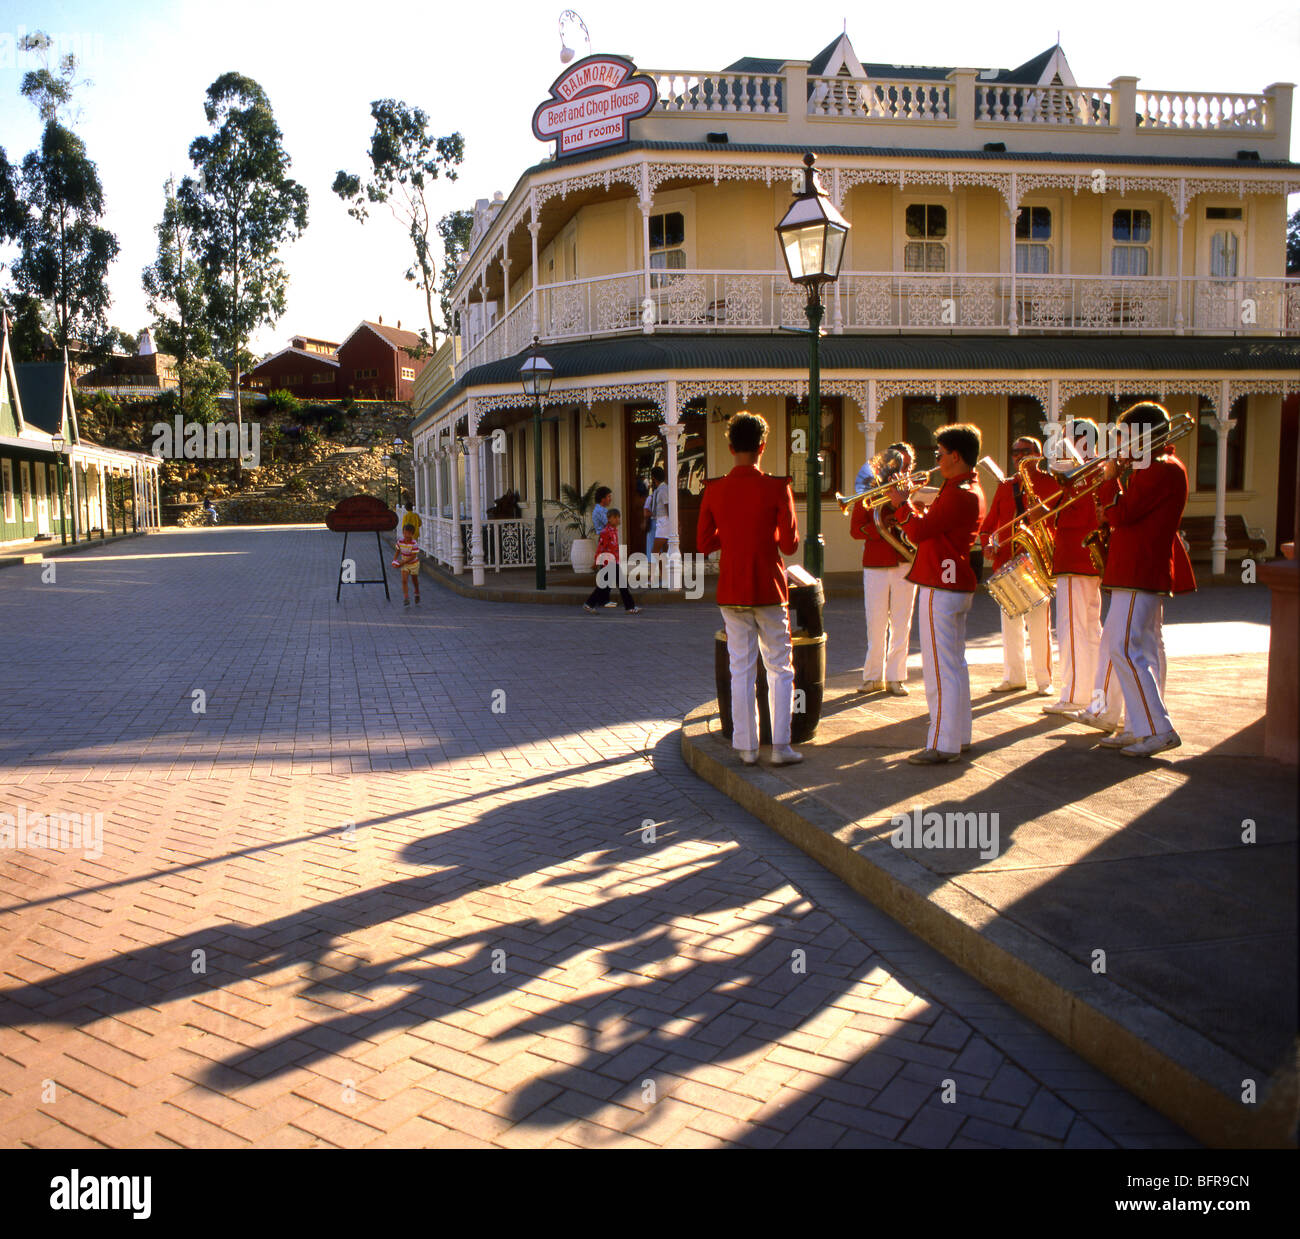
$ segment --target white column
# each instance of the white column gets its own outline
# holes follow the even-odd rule
[[[677,490],[679,438],[685,428],[679,422],[676,383],[675,379],[669,378],[665,384],[665,409],[667,422],[659,427],[666,440],[666,468],[668,484],[669,520],[666,572],[663,583],[667,588],[682,589],[683,583]]]
[[[1180,177],[1178,181],[1178,191],[1175,206],[1176,238],[1176,296],[1174,326],[1175,334],[1180,335],[1184,333],[1183,293],[1184,275],[1184,228],[1187,217],[1186,200],[1186,180]]]
[[[1217,441],[1215,505],[1214,529],[1211,547],[1212,553],[1212,573],[1219,576],[1226,571],[1226,492],[1227,470],[1227,438],[1236,421],[1230,419],[1231,401],[1229,380],[1225,378],[1220,381],[1220,392],[1216,420]]]
[[[1018,335],[1018,329],[1016,237],[1015,233],[1019,210],[1019,200],[1016,173],[1012,172],[1010,176],[1010,198],[1008,202],[1007,213],[1009,222],[1010,250],[1010,302],[1008,324],[1011,335]]]
[[[540,318],[540,280],[538,236],[540,228],[535,197],[535,191],[531,191],[533,199],[530,209],[530,218],[527,226],[531,236],[532,303],[531,312],[531,336],[538,336],[542,334],[539,324]]]
[[[475,433],[467,437],[469,453],[466,457],[470,488],[471,528],[471,566],[473,585],[480,586],[485,584],[484,567],[482,510],[480,477],[482,437]]]
[[[464,571],[463,548],[460,529],[460,457],[456,448],[455,435],[455,422],[451,424],[449,468],[451,523],[452,532],[451,553],[453,573],[459,575]]]
[[[653,306],[651,283],[650,250],[650,239],[649,222],[652,205],[650,201],[643,199],[640,204],[642,217],[643,261],[643,296],[646,302]],[[642,329],[645,334],[652,334],[654,327],[655,313],[642,313]]]

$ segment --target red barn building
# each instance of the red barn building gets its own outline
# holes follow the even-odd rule
[[[363,321],[339,348],[339,395],[361,398],[408,401],[412,399],[414,381],[427,363],[430,355],[422,355],[427,349],[418,334],[382,324],[382,320],[378,323]]]
[[[303,336],[295,336],[288,347],[264,359],[247,376],[249,385],[265,391],[286,390],[296,397],[313,400],[337,398],[341,394],[339,380],[340,365],[335,344]]]

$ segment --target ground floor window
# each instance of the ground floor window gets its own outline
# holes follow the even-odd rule
[[[904,440],[912,444],[916,451],[915,469],[922,470],[935,467],[937,459],[937,434],[946,426],[957,422],[957,397],[950,396],[937,399],[922,397],[903,397],[903,410]]]
[[[820,452],[821,464],[820,487],[822,496],[829,496],[838,489],[841,465],[842,443],[842,397],[823,395],[820,399]],[[787,398],[788,456],[792,485],[796,498],[807,498],[807,455],[810,424],[807,399]]]
[[[1008,471],[1011,466],[1011,448],[1018,439],[1028,436],[1042,443],[1044,438],[1043,424],[1046,420],[1046,413],[1039,401],[1033,397],[1019,396],[1008,396],[1008,407],[1006,457]]]
[[[1200,403],[1198,422],[1195,488],[1197,492],[1216,492],[1219,443],[1215,407],[1202,399]],[[1239,491],[1244,489],[1245,442],[1247,426],[1247,398],[1243,396],[1235,402],[1229,415],[1235,422],[1224,442],[1224,449],[1227,455],[1227,491]]]

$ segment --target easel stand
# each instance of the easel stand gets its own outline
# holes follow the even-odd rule
[[[349,531],[345,531],[343,548],[340,564],[338,582],[336,590],[336,603],[340,600],[342,583],[362,585],[373,583],[380,583],[384,585],[386,599],[391,600],[384,561],[384,552],[379,531],[375,531],[381,574],[380,578],[359,579],[348,582],[344,581],[344,566],[346,562],[346,550]]]

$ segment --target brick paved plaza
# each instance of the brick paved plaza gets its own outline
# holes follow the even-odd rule
[[[7,637],[0,813],[104,815],[102,847],[0,851],[0,1147],[496,1146],[511,1147],[1173,1147],[1193,1142],[896,925],[684,767],[678,735],[683,714],[712,697],[712,606],[650,607],[640,616],[468,601],[425,581],[422,605],[405,608],[374,585],[333,598],[339,539],[319,529],[168,532],[59,560],[52,584],[32,565],[0,572],[0,619]],[[837,601],[826,612],[832,639],[861,627],[861,603]],[[847,670],[861,649],[845,640],[832,647],[833,670]]]

